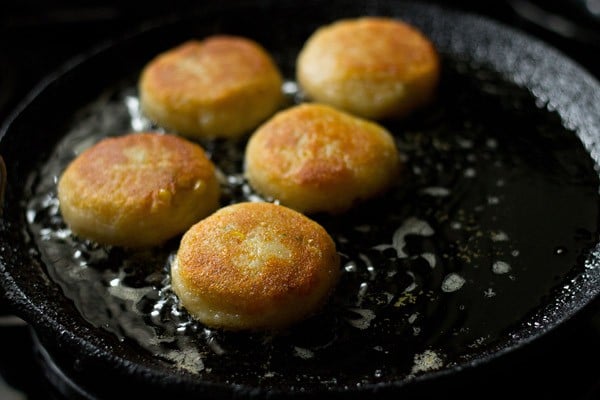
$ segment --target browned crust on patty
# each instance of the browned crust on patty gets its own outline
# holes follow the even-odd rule
[[[276,198],[286,205],[303,212],[341,212],[351,207],[355,201],[367,199],[385,191],[398,176],[400,169],[400,161],[393,137],[382,127],[372,122],[358,118],[325,105],[313,104],[303,104],[279,113],[260,127],[251,137],[246,150],[246,174],[253,187],[262,194]]]
[[[242,203],[222,209],[195,225],[184,235],[177,256],[178,290],[185,306],[187,297],[201,298],[203,305],[214,313],[235,315],[240,326],[228,326],[232,328],[253,328],[278,327],[302,318],[320,306],[336,282],[339,272],[339,261],[334,242],[321,226],[299,213],[285,207],[267,203]]]
[[[382,17],[364,17],[353,19],[345,19],[320,28],[307,40],[297,59],[297,79],[309,96],[317,101],[327,103],[364,117],[377,119],[405,115],[429,101],[439,81],[440,67],[439,56],[432,42],[413,26],[395,19]]]
[[[148,115],[158,123],[186,135],[196,137],[232,137],[239,136],[276,110],[282,100],[281,89],[282,78],[270,55],[259,44],[249,39],[235,36],[215,35],[201,41],[191,40],[159,55],[146,66],[141,75],[139,84],[142,108]]]
[[[203,214],[216,209],[219,190],[215,175],[215,168],[201,147],[182,138],[172,135],[145,132],[104,139],[85,151],[69,164],[59,180],[58,189],[62,214],[75,232],[103,243],[131,245],[144,244],[146,236],[151,242],[161,237],[170,236],[187,228]],[[142,231],[144,227],[160,231],[154,233]],[[139,229],[137,237],[126,237]]]

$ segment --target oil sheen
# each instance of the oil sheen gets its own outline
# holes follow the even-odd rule
[[[313,215],[335,239],[342,261],[342,277],[331,300],[320,313],[281,333],[229,332],[210,329],[191,319],[170,289],[169,268],[179,242],[179,236],[160,247],[139,251],[101,246],[73,236],[61,217],[55,186],[62,171],[76,155],[103,137],[121,135],[130,131],[157,130],[140,112],[134,79],[123,82],[80,111],[48,160],[27,183],[32,194],[27,210],[28,230],[50,276],[73,302],[88,323],[175,367],[210,381],[301,389],[307,385],[346,387],[405,379],[473,359],[509,341],[511,333],[535,324],[535,313],[548,297],[561,291],[584,266],[585,257],[598,238],[598,177],[593,164],[575,133],[563,127],[559,116],[538,102],[530,92],[508,83],[487,70],[456,61],[446,64],[436,102],[406,120],[383,123],[394,135],[405,164],[403,176],[387,194],[357,206],[342,216]],[[241,201],[277,201],[257,196],[242,175],[245,138],[237,141],[216,140],[200,142],[217,166],[223,191],[222,206]],[[295,82],[287,81],[282,89],[292,104],[304,101]]]

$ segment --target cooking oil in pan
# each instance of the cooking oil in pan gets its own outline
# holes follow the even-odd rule
[[[156,128],[140,113],[134,82],[125,82],[80,112],[50,158],[28,184],[33,194],[27,215],[31,235],[52,279],[56,281],[89,323],[174,366],[212,381],[278,387],[314,385],[351,387],[381,381],[399,380],[473,359],[498,347],[507,346],[522,326],[533,326],[532,314],[583,268],[585,254],[598,239],[598,178],[592,162],[575,134],[564,128],[559,117],[538,104],[530,93],[502,81],[493,73],[456,62],[446,66],[436,103],[403,122],[382,122],[393,133],[406,162],[402,179],[384,196],[359,205],[342,216],[312,215],[335,239],[342,261],[342,276],[336,291],[323,311],[282,333],[238,333],[209,329],[191,319],[170,290],[169,267],[180,238],[175,238],[162,247],[136,252],[101,246],[73,237],[61,218],[56,193],[57,178],[73,156],[103,137]],[[223,190],[222,205],[246,200],[265,201],[247,183],[242,175],[244,142],[217,141],[201,142],[219,168]],[[304,100],[291,80],[283,88],[292,103]]]

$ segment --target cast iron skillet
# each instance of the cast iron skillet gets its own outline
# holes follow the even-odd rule
[[[327,393],[331,397],[359,397],[371,392],[392,398],[418,385],[429,388],[456,379],[530,343],[569,319],[595,298],[600,290],[600,267],[598,237],[598,174],[600,126],[600,85],[581,68],[541,42],[481,17],[401,1],[359,3],[342,1],[293,3],[281,1],[208,5],[196,14],[161,23],[76,58],[41,83],[2,128],[0,150],[6,166],[0,233],[0,267],[2,286],[16,313],[30,323],[46,350],[85,386],[99,396],[131,395],[157,397],[169,394],[184,397],[304,397]],[[402,183],[389,195],[358,208],[343,218],[315,216],[333,234],[343,255],[345,272],[339,290],[323,313],[281,335],[243,335],[204,331],[196,324],[193,332],[204,341],[205,370],[195,373],[177,368],[173,362],[152,354],[147,344],[105,315],[106,325],[95,320],[61,273],[64,259],[54,254],[42,229],[45,222],[31,215],[31,197],[39,194],[43,174],[66,134],[92,114],[121,99],[122,87],[131,89],[142,66],[157,53],[185,40],[215,33],[239,34],[253,38],[271,51],[287,78],[293,78],[295,56],[306,38],[319,26],[343,17],[386,14],[415,24],[435,42],[445,64],[437,102],[405,121],[384,123],[395,134],[409,166]],[[89,269],[102,276],[119,273],[109,263],[127,255],[112,248],[106,262]],[[216,146],[212,149],[217,160],[227,159]],[[80,281],[92,293],[97,282]],[[64,239],[59,245],[89,246]],[[157,290],[165,287],[156,277],[151,286]],[[161,266],[144,273],[164,274]],[[233,190],[224,201],[235,201]]]

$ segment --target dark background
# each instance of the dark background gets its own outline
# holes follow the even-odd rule
[[[194,11],[200,2],[174,0],[157,3],[117,1],[49,1],[36,0],[14,1],[5,0],[0,3],[0,123],[4,121],[18,104],[41,79],[75,55],[83,53],[102,42],[116,40],[128,33],[134,32],[145,24],[178,14]],[[469,388],[465,388],[465,398],[470,392],[490,398],[499,393],[543,399],[600,399],[600,298],[568,322],[508,360],[511,368],[501,368],[493,380],[482,377]],[[527,32],[547,42],[568,55],[600,80],[600,0],[529,1],[525,0],[481,1],[438,1],[446,6],[484,15]],[[0,293],[0,400],[60,398],[44,381],[35,361],[28,327],[13,316]],[[7,383],[18,390],[21,397],[15,397],[5,392]]]

